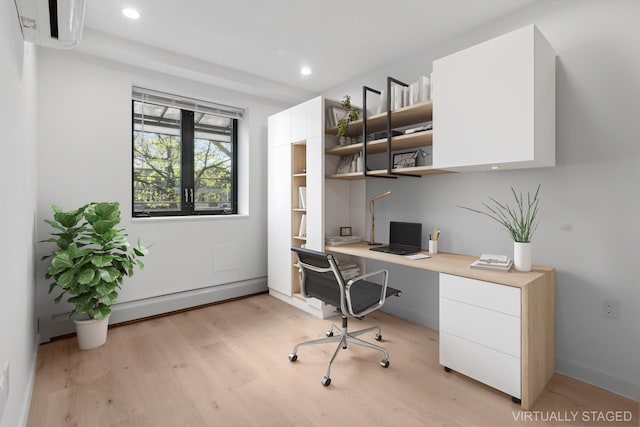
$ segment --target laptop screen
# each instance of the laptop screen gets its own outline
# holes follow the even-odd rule
[[[390,246],[399,245],[421,248],[422,242],[422,224],[420,223],[398,222],[390,221],[389,244]]]

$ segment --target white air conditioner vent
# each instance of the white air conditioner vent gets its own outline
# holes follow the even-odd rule
[[[74,47],[81,41],[82,37],[85,8],[85,0],[15,0],[24,39],[40,45],[62,49]]]

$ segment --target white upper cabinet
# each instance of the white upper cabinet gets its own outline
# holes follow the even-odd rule
[[[291,142],[297,142],[311,138],[320,136],[322,132],[322,122],[323,102],[322,97],[317,97],[291,108]]]
[[[433,70],[433,168],[459,171],[478,171],[494,169],[511,169],[555,166],[555,51],[535,26],[531,25],[434,61]]]

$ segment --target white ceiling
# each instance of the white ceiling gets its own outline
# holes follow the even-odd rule
[[[296,0],[87,0],[85,28],[204,61],[309,92],[320,93],[362,73],[436,44],[530,4],[535,0],[326,0],[318,1]],[[135,7],[141,14],[139,21],[131,21],[120,14],[123,7]],[[305,78],[298,73],[302,65],[309,65],[314,71]]]

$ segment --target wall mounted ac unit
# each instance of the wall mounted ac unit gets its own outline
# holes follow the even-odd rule
[[[82,37],[85,8],[85,0],[14,0],[16,5],[24,40],[45,46],[63,49],[74,47],[81,41]]]

